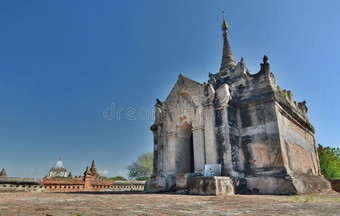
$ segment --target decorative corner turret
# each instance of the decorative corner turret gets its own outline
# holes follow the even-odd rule
[[[153,124],[150,128],[151,131],[156,132],[158,130],[158,126],[155,124]]]
[[[67,178],[70,179],[74,178],[73,177],[71,172],[69,172],[69,174]]]
[[[206,100],[205,103],[206,106],[211,105],[213,105],[214,100],[215,96],[215,91],[213,86],[211,85],[213,84],[207,84],[205,81],[204,84],[204,95]]]
[[[265,54],[263,58],[263,63],[261,63],[261,72],[263,72],[269,74],[270,74],[270,64],[268,62],[268,58]]]
[[[4,167],[0,173],[0,177],[7,177],[7,173],[5,168]]]
[[[304,99],[303,102],[299,102],[298,105],[298,107],[304,116],[307,118],[307,113],[308,109],[306,105],[306,101]]]
[[[84,188],[89,188],[91,187],[92,177],[93,177],[89,166],[87,166],[86,171],[85,170],[83,179],[84,183]]]
[[[161,102],[157,97],[155,107],[155,124],[150,127],[150,130],[154,132],[156,132],[158,129],[158,125],[156,124],[160,124],[162,120],[163,116],[162,117],[163,111],[163,102]]]
[[[92,173],[89,166],[87,166],[86,171],[84,173],[84,178],[91,177],[92,177]]]
[[[250,73],[247,67],[246,66],[245,62],[243,57],[242,56],[240,60],[234,69],[233,77],[234,76],[238,76],[242,74],[243,75],[250,74]]]
[[[305,126],[311,131],[314,133],[315,131],[314,127],[309,123],[308,116],[307,111],[308,113],[308,107],[306,106],[306,102],[304,99],[303,101],[298,103],[299,102],[294,101],[292,92],[284,89],[281,89],[279,85],[276,86],[277,97],[281,98],[281,103],[285,104],[287,108],[288,107],[291,107],[288,109],[294,110],[296,110],[292,112],[298,115],[295,116],[300,116],[296,118],[298,118],[305,122],[306,123],[302,123],[308,126]]]

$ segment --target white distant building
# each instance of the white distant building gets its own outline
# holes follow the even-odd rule
[[[63,165],[63,163],[60,157],[59,159],[54,167],[51,168],[49,172],[49,177],[52,178],[64,177],[64,178],[68,177],[68,173],[69,174],[67,170]]]

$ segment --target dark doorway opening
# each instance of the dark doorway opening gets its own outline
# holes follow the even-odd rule
[[[192,125],[185,122],[181,127],[178,132],[176,139],[176,156],[175,154],[176,173],[180,174],[183,173],[193,173],[195,169],[194,164],[194,143],[192,129]]]

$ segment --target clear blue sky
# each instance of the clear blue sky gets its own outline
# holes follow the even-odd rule
[[[108,170],[108,176],[125,175],[125,167],[140,154],[153,149],[152,135],[149,129],[153,119],[128,120],[124,115],[119,119],[106,120],[103,116],[104,109],[112,104],[125,110],[129,107],[152,109],[156,98],[165,99],[177,79],[179,73],[200,82],[207,81],[209,72],[216,73],[219,69],[222,51],[221,20],[221,9],[225,9],[230,31],[230,39],[233,52],[237,61],[243,56],[248,67],[252,73],[258,72],[263,55],[267,54],[278,84],[285,89],[292,90],[295,101],[306,100],[310,122],[315,126],[317,143],[340,148],[339,130],[340,34],[340,1],[332,1],[205,1],[190,0],[164,1],[83,1],[28,1],[0,0],[0,168],[5,167],[9,176],[43,177],[61,156],[66,167],[75,175],[81,175],[92,159],[97,159],[98,170]]]

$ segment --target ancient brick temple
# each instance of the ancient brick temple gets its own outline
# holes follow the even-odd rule
[[[330,184],[321,175],[314,134],[315,130],[308,119],[306,102],[294,102],[292,92],[279,89],[274,76],[271,72],[268,57],[264,56],[260,71],[252,75],[247,68],[243,58],[236,64],[232,52],[228,36],[228,25],[223,15],[222,31],[223,35],[223,53],[220,71],[215,74],[209,74],[208,82],[202,84],[180,75],[175,85],[164,102],[157,99],[155,107],[155,123],[151,127],[154,137],[154,170],[151,178],[146,185],[146,191],[165,191],[176,190],[187,191],[194,190],[200,194],[201,189],[208,186],[216,189],[220,178],[203,177],[206,165],[217,165],[221,167],[219,176],[226,176],[226,181],[223,185],[231,183],[236,193],[280,194],[292,194],[324,191],[330,189]]]
[[[51,177],[47,174],[43,179],[32,178],[12,177],[8,177],[5,168],[0,173],[0,193],[3,192],[81,192],[114,191],[143,191],[144,187],[145,181],[122,181],[110,180],[104,179],[98,174],[95,161],[92,161],[91,169],[88,165],[83,176],[78,176],[72,177],[70,172],[67,178],[58,176],[56,177]]]
[[[60,176],[54,177],[50,177],[46,175],[42,182],[47,192],[61,192],[84,191],[93,191],[112,190],[114,181],[110,180],[104,180],[98,175],[95,160],[93,160],[91,167],[87,166],[83,176],[77,176],[73,177],[69,172],[68,178],[60,178]]]

